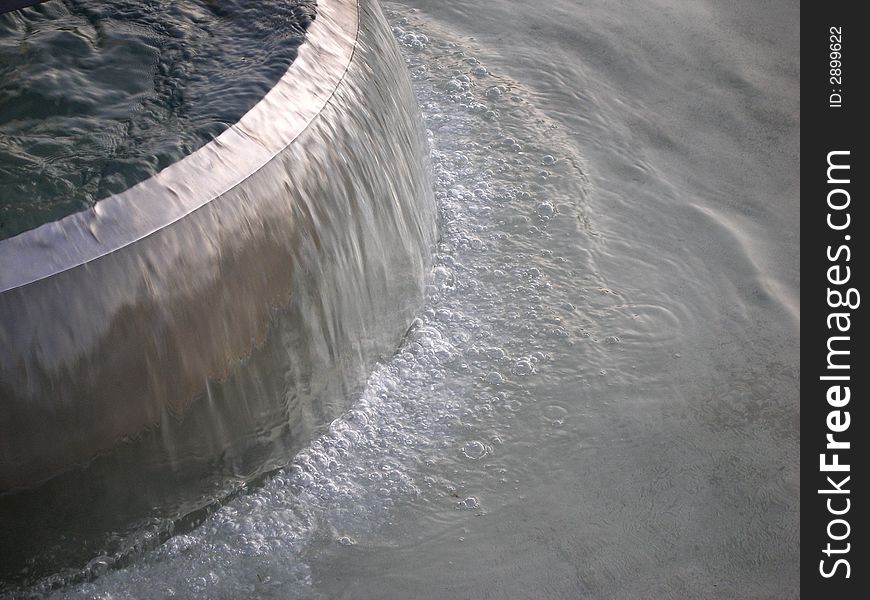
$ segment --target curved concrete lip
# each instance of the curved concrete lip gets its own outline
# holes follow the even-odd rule
[[[325,106],[343,78],[351,61],[357,44],[359,25],[359,0],[318,0],[316,18],[309,27],[297,57],[276,85],[241,119],[209,143],[148,179],[123,192],[100,200],[91,208],[0,241],[0,294],[56,275],[122,249],[182,219],[239,184],[266,164],[305,130]]]

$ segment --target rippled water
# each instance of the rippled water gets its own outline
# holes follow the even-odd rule
[[[313,0],[270,2],[187,0],[168,3],[121,0],[58,0],[0,16],[0,240],[91,206],[96,200],[126,190],[210,141],[247,112],[280,78],[294,58],[315,13]]]
[[[423,1],[385,6],[412,77],[430,141],[442,230],[425,307],[395,355],[379,364],[349,410],[272,478],[227,502],[198,526],[87,583],[58,590],[57,597],[142,598],[182,597],[383,598],[787,598],[799,596],[798,357],[799,315],[797,138],[798,122],[797,4],[553,2],[534,10],[513,0],[480,4]]]

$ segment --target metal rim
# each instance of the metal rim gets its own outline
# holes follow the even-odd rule
[[[121,193],[99,200],[93,207],[0,241],[0,294],[81,266],[131,245],[182,219],[244,181],[295,140],[317,117],[329,101],[347,72],[358,41],[359,17],[358,0],[317,0],[317,17],[309,27],[297,57],[276,85],[241,119],[209,143],[146,180]]]

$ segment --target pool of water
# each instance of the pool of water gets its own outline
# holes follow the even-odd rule
[[[293,60],[315,13],[315,0],[268,2],[185,0],[171,3],[127,1],[57,0],[0,16],[0,240],[92,206],[98,200],[140,182],[213,139],[247,112],[279,79]]]
[[[110,570],[95,556],[92,580],[54,590],[58,598],[269,597],[294,598],[799,598],[799,194],[798,3],[554,2],[535,9],[515,0],[487,2],[409,0],[384,5],[407,64],[429,136],[441,230],[425,307],[395,354],[380,361],[348,411],[269,478],[232,497],[200,524]],[[43,594],[54,585],[51,577],[33,590]]]

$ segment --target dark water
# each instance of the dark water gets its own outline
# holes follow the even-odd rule
[[[315,13],[315,0],[269,2],[190,0],[175,2],[143,1],[58,0],[0,16],[0,240],[91,206],[97,200],[131,187],[213,139],[250,109],[274,84],[292,62]]]

